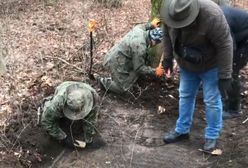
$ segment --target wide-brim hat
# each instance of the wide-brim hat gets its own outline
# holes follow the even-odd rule
[[[84,118],[89,114],[93,107],[94,101],[93,95],[92,94],[90,90],[80,85],[75,84],[70,86],[67,89],[67,96],[66,103],[64,107],[64,115],[71,120],[79,120]]]
[[[161,19],[164,23],[170,27],[175,28],[180,28],[185,27],[189,25],[195,20],[199,13],[200,7],[198,0],[163,0],[163,2],[161,6],[160,13]]]

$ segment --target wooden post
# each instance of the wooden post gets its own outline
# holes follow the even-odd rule
[[[89,69],[88,76],[90,79],[94,79],[94,77],[92,73],[93,59],[93,31],[95,31],[96,27],[96,21],[94,20],[90,20],[89,24],[88,25],[88,29],[90,33],[90,65]]]

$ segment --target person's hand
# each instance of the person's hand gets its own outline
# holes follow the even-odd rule
[[[219,84],[218,82],[220,93],[223,99],[227,99],[228,97],[228,93],[231,91],[232,87],[232,79],[230,78],[226,79],[219,79]]]
[[[75,140],[74,145],[76,147],[81,148],[85,148],[86,146],[86,142],[79,140]]]
[[[160,19],[156,17],[151,21],[152,28],[155,28],[159,27],[160,23]]]
[[[160,65],[155,69],[155,75],[158,77],[162,77],[163,76],[165,72],[163,67],[164,66]]]
[[[171,78],[171,74],[173,71],[173,60],[165,60],[163,61],[163,65],[165,73],[165,74],[167,78]]]
[[[78,143],[73,140],[70,136],[67,136],[66,138],[62,140],[62,144],[70,148],[74,148],[76,146],[73,144],[80,145]]]

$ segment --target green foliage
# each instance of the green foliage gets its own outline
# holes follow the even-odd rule
[[[151,18],[153,18],[159,15],[160,7],[163,0],[151,0],[152,8],[151,14]]]

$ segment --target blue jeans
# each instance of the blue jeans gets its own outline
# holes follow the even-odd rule
[[[180,96],[179,105],[179,118],[177,119],[175,131],[179,133],[185,134],[190,132],[190,127],[192,123],[194,110],[195,108],[196,96],[201,83],[202,84],[204,97],[205,109],[207,125],[205,129],[205,138],[210,139],[218,139],[219,135],[222,128],[222,104],[221,97],[218,86],[218,69],[216,68],[211,69],[205,72],[191,72],[181,68],[180,71],[180,77],[179,98]]]

